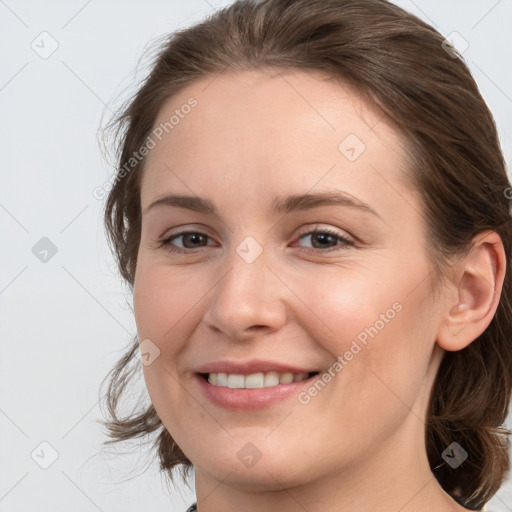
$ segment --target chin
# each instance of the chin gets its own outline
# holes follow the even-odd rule
[[[216,480],[245,491],[278,491],[286,488],[304,485],[312,480],[313,474],[311,467],[311,461],[291,461],[281,454],[274,454],[270,456],[263,456],[251,466],[240,461],[238,457],[232,458],[226,458],[225,453],[221,453],[218,458],[213,454],[209,460],[204,462],[200,461],[194,465],[196,469],[209,474]]]

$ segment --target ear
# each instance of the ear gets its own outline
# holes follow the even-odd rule
[[[499,303],[506,269],[506,257],[504,248],[501,238],[496,232],[487,231],[476,236],[473,240],[473,247],[465,257],[458,263],[454,273],[455,279],[454,284],[456,288],[455,298],[447,301],[438,333],[437,342],[440,347],[448,351],[457,351],[466,347],[485,331],[494,316]]]

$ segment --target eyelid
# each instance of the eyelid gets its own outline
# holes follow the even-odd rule
[[[301,229],[296,237],[299,238],[306,234],[310,234],[311,232],[320,231],[326,231],[331,233],[342,238],[346,238],[351,240],[355,242],[357,239],[346,231],[326,224],[317,223],[315,224],[306,226],[304,229]]]
[[[167,239],[171,237],[190,232],[197,232],[205,234],[212,238],[211,230],[207,226],[200,224],[184,224],[186,225],[176,226],[172,228],[167,228],[159,238],[162,239]]]
[[[298,238],[315,230],[325,230],[334,232],[338,235],[344,237],[349,238],[354,241],[359,241],[359,239],[345,230],[330,225],[319,223],[312,223],[303,228],[299,228],[299,233],[294,237]],[[171,229],[178,229],[180,230],[167,235],[168,229],[158,238],[162,239],[166,239],[183,234],[191,232],[197,232],[208,235],[210,238],[214,238],[209,232],[208,228],[201,224],[193,225],[188,224],[181,229],[178,227]]]

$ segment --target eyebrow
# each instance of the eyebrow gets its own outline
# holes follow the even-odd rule
[[[347,193],[339,191],[333,192],[321,192],[289,195],[285,197],[277,197],[272,201],[271,208],[271,212],[276,215],[289,213],[324,206],[340,206],[354,208],[374,215],[381,219],[383,218],[372,208],[366,203]],[[146,213],[158,206],[167,206],[183,208],[202,213],[211,214],[218,216],[218,212],[213,202],[207,199],[196,196],[176,194],[170,194],[161,197],[152,202],[142,213]]]

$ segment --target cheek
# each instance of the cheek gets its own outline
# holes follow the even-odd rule
[[[308,324],[302,326],[335,357],[350,349],[352,341],[357,340],[361,347],[369,346],[369,341],[383,336],[391,324],[400,322],[403,296],[400,290],[400,282],[396,279],[393,284],[386,283],[374,276],[372,271],[363,268],[346,270],[338,268],[332,268],[307,277],[301,276],[301,281],[297,279],[293,287],[295,293],[309,309],[309,313],[300,319]]]
[[[150,364],[143,365],[144,380],[152,403],[162,421],[173,435],[175,427],[185,418],[188,422],[189,407],[177,381],[179,370],[178,363],[197,320],[198,310],[199,290],[195,281],[178,269],[173,269],[168,265],[143,257],[138,260],[133,293],[134,312],[138,335],[140,341],[148,339],[158,347],[159,353]],[[171,402],[174,407],[168,407]],[[180,411],[179,415],[174,411]],[[206,293],[206,288],[202,293]]]
[[[394,268],[392,261],[387,261],[385,269],[375,268],[343,273],[334,268],[332,273],[323,271],[314,280],[311,275],[304,285],[297,282],[294,288],[305,304],[311,305],[310,321],[302,326],[332,357],[333,364],[337,360],[341,363],[331,368],[332,372],[340,377],[333,380],[338,391],[331,397],[343,395],[346,399],[356,396],[362,399],[361,408],[370,406],[381,409],[386,406],[400,407],[400,399],[409,405],[413,402],[424,381],[435,339],[435,326],[428,304],[429,294],[426,283],[417,286],[429,271],[417,262],[415,268]]]
[[[148,338],[154,341],[162,349],[168,350],[168,348],[178,346],[167,342],[173,339],[179,340],[183,338],[181,333],[189,321],[190,315],[194,315],[194,309],[198,302],[201,291],[197,287],[198,283],[191,279],[189,274],[178,271],[165,264],[153,263],[141,259],[138,263],[134,286],[133,298],[135,319],[140,340]],[[206,288],[202,293],[206,293]]]

